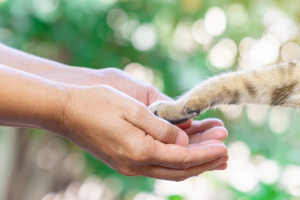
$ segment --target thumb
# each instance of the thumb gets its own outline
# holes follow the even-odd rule
[[[135,126],[142,130],[155,139],[168,144],[176,144],[180,145],[185,146],[188,144],[189,140],[187,135],[184,131],[177,127],[162,119],[158,118],[149,110],[144,105],[140,105],[138,109],[134,109],[134,111],[130,112],[133,114],[125,113],[125,115],[126,119]]]

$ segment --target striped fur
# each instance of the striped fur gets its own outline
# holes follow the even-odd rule
[[[211,78],[198,85],[180,98],[174,102],[166,102],[160,101],[149,106],[150,110],[158,116],[174,124],[182,123],[194,117],[198,116],[205,111],[219,105],[234,104],[238,105],[243,104],[258,104],[291,107],[298,107],[300,104],[300,61],[291,61],[252,70],[243,70],[225,74]]]

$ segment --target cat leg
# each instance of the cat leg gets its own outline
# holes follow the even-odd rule
[[[174,102],[169,102],[163,101],[152,104],[149,108],[154,114],[174,124],[176,124],[184,122],[199,115],[208,109],[210,109],[219,105],[226,105],[233,104],[237,105],[242,104],[252,104],[275,105],[293,107],[297,107],[300,103],[299,83],[300,79],[300,65],[298,61],[291,61],[291,62],[259,68],[260,69],[239,71],[225,74],[211,78],[200,84]]]

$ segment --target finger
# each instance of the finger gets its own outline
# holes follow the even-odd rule
[[[214,118],[212,119],[206,119],[199,121],[193,121],[191,127],[185,130],[184,130],[187,134],[191,134],[200,133],[205,131],[211,128],[219,126],[224,127],[224,125],[222,121],[218,119]]]
[[[175,125],[184,130],[190,128],[192,126],[193,120],[192,119],[188,121],[181,124],[175,124]]]
[[[141,175],[158,179],[170,180],[175,181],[182,181],[186,179],[194,176],[198,176],[198,175],[217,167],[222,163],[225,162],[227,158],[221,157],[207,163],[199,166],[195,166],[184,170],[172,169],[159,166],[150,166],[145,169],[141,170],[142,174]]]
[[[228,163],[223,163],[218,166],[212,169],[211,171],[218,170],[224,170],[228,167]]]
[[[202,146],[199,144],[188,148],[177,145],[169,144],[155,143],[156,145],[153,152],[148,155],[148,164],[154,165],[158,165],[170,168],[177,169],[185,169],[206,163],[216,159],[219,157],[227,155],[228,151],[226,146],[220,143],[220,141],[216,141],[212,142],[208,145]]]
[[[176,144],[180,145],[185,146],[188,144],[188,137],[187,135],[184,131],[177,127],[162,119],[158,118],[145,107],[140,105],[139,107],[134,109],[133,107],[133,113],[125,113],[126,117],[125,115],[126,120],[133,124],[135,126],[141,129],[149,135],[151,136],[155,139],[167,144]]]
[[[227,138],[228,134],[228,130],[223,127],[214,127],[212,128],[207,130],[202,133],[198,133],[191,135],[189,135],[189,144],[197,143],[202,142],[208,140],[222,140],[226,138]]]
[[[197,143],[188,144],[186,147],[189,148],[206,147],[205,146],[216,144],[219,144],[224,145],[224,142],[220,140],[208,140],[206,141],[205,141]]]

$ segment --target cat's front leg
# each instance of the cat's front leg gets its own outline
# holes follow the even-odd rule
[[[257,104],[277,106],[299,107],[300,103],[299,99],[300,93],[300,61],[291,61],[291,62],[245,71],[241,71],[233,72],[214,77],[207,80],[198,85],[175,102],[159,102],[150,106],[151,111],[158,116],[172,123],[178,124],[186,121],[201,114],[208,109],[212,108],[219,105],[226,105],[233,104],[237,105],[242,104]]]
[[[204,94],[200,97],[200,93],[199,92],[197,96],[186,95],[182,97],[178,100],[174,102],[166,101],[160,101],[153,104],[148,108],[155,114],[155,115],[168,121],[173,124],[179,124],[188,121],[188,120],[198,116],[206,110],[210,108],[214,104],[211,104],[215,101],[210,102],[210,97]]]
[[[175,102],[158,102],[150,106],[150,110],[155,114],[160,117],[174,124],[182,123],[190,119],[198,116],[207,110],[219,105],[232,104],[238,105],[244,103],[251,102],[256,103],[254,102],[260,98],[257,98],[258,93],[257,88],[258,88],[257,83],[249,80],[249,76],[254,76],[255,72],[236,72],[225,74],[211,78],[205,81],[198,85]]]

